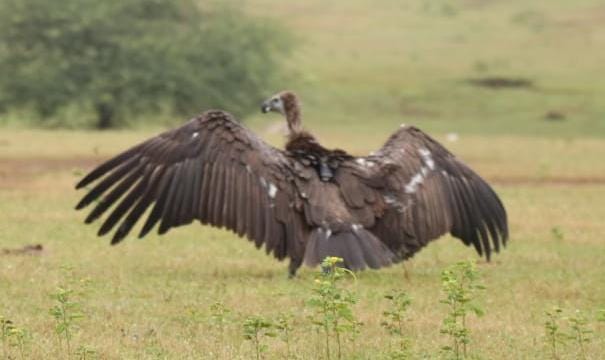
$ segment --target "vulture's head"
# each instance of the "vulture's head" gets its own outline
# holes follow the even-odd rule
[[[276,112],[281,114],[286,117],[290,131],[293,132],[298,132],[302,131],[301,125],[299,104],[297,96],[292,91],[283,91],[274,95],[262,103],[261,110],[263,113]]]

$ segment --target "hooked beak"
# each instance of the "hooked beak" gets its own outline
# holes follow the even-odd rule
[[[271,111],[272,109],[272,107],[268,100],[266,101],[261,104],[261,109],[262,113],[267,113]]]

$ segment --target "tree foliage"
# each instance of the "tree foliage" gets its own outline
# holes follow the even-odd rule
[[[120,125],[128,116],[138,118],[165,110],[181,115],[190,115],[211,107],[221,107],[241,116],[255,109],[257,102],[279,76],[280,57],[288,52],[289,45],[288,36],[273,23],[248,17],[234,6],[216,3],[200,5],[193,0],[63,0],[59,2],[43,0],[0,0],[0,89],[0,106],[6,109],[27,107],[35,110],[42,120],[48,120],[67,107],[74,107],[88,115],[89,121],[82,125],[103,128]]]

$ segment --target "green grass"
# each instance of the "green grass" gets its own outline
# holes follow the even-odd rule
[[[81,303],[86,316],[72,343],[94,348],[104,358],[201,358],[219,351],[219,358],[251,357],[254,351],[242,337],[241,322],[249,315],[273,316],[290,309],[296,316],[292,350],[304,358],[314,358],[317,338],[305,324],[309,310],[303,304],[311,295],[314,270],[304,269],[296,280],[287,280],[286,264],[275,261],[233,234],[195,224],[171,231],[166,237],[150,236],[143,241],[132,238],[115,248],[95,236],[97,226],[82,225],[84,214],[72,210],[81,194],[73,190],[78,168],[91,166],[97,160],[149,135],[145,132],[57,132],[5,130],[1,133],[3,169],[21,169],[3,174],[0,201],[2,247],[13,248],[32,243],[42,243],[46,249],[42,256],[0,256],[0,313],[32,333],[28,348],[33,358],[62,357],[54,332],[54,320],[47,312],[54,302],[49,296],[63,280],[61,265],[73,265],[77,276],[91,279],[90,291]],[[510,214],[511,244],[489,264],[480,261],[479,268],[487,287],[484,298],[485,317],[470,320],[472,335],[471,352],[486,358],[546,358],[548,353],[543,346],[543,310],[555,304],[571,311],[579,308],[590,314],[605,305],[605,244],[601,235],[605,232],[605,187],[598,175],[604,172],[598,154],[605,153],[605,140],[565,140],[499,136],[472,136],[451,144],[452,148],[488,179],[494,180]],[[389,342],[380,324],[380,314],[388,305],[381,297],[392,289],[405,289],[413,299],[408,330],[413,354],[435,356],[446,340],[438,331],[447,310],[440,303],[440,271],[458,260],[476,258],[473,250],[452,239],[446,237],[430,245],[407,264],[411,277],[406,281],[402,266],[360,273],[355,288],[360,300],[353,308],[364,325],[353,351],[361,358],[371,358],[387,348]],[[217,335],[207,323],[210,305],[220,300],[234,313],[221,346],[217,345]],[[592,359],[604,356],[603,327],[594,327],[596,337],[586,348]],[[376,147],[357,135],[350,135],[351,149],[360,153]],[[285,350],[280,340],[267,341],[272,356]],[[562,353],[572,357],[576,348],[569,346]],[[345,137],[327,137],[332,143]],[[552,235],[555,226],[563,236]],[[83,164],[67,160],[88,159]],[[377,141],[387,134],[375,134]]]
[[[580,135],[605,136],[605,77],[600,76],[605,58],[605,30],[602,26],[605,11],[601,3],[593,0],[569,1],[451,1],[447,0],[385,1],[356,0],[328,3],[318,0],[310,0],[303,3],[262,0],[249,3],[251,13],[277,18],[296,31],[301,46],[289,62],[297,88],[304,94],[306,121],[313,124],[329,123],[338,132],[344,127],[349,131],[364,132],[369,122],[379,131],[388,130],[402,122],[413,123],[435,132],[483,133],[564,136],[568,137]],[[528,90],[490,90],[471,86],[464,80],[483,76],[525,77],[533,81],[536,88]],[[566,120],[558,123],[546,121],[543,117],[549,111],[558,111],[566,115]],[[454,12],[441,11],[449,6]],[[283,87],[293,87],[289,81]]]
[[[482,298],[486,316],[469,321],[472,334],[471,353],[486,359],[532,359],[550,356],[544,341],[544,310],[560,305],[571,316],[576,308],[591,316],[605,305],[605,200],[605,96],[605,77],[600,76],[605,58],[605,8],[596,1],[516,1],[385,1],[353,0],[345,2],[263,0],[243,3],[251,13],[280,19],[297,33],[301,45],[290,61],[291,80],[282,86],[302,92],[306,125],[326,144],[361,154],[374,150],[403,122],[424,128],[494,184],[508,209],[511,232],[510,245],[490,263],[478,262],[486,289]],[[47,311],[55,304],[50,296],[64,280],[61,266],[72,265],[77,277],[92,280],[86,296],[80,300],[84,314],[72,344],[90,346],[104,359],[252,358],[255,350],[243,339],[242,321],[252,314],[270,318],[289,309],[295,316],[291,351],[303,358],[316,358],[322,343],[306,324],[310,310],[305,305],[313,286],[314,270],[303,269],[297,279],[287,280],[286,264],[275,261],[233,234],[195,224],[143,240],[130,238],[116,248],[94,235],[99,227],[82,225],[85,214],[72,210],[81,195],[72,189],[82,171],[156,132],[158,128],[106,132],[33,130],[13,127],[0,130],[0,248],[14,248],[38,242],[45,246],[41,256],[0,255],[0,314],[32,334],[26,347],[29,358],[65,358],[54,332],[55,321]],[[406,290],[412,298],[407,329],[414,357],[438,357],[439,348],[448,342],[439,330],[448,310],[441,304],[440,271],[460,260],[477,258],[473,250],[446,236],[429,246],[406,264],[411,277],[406,280],[402,266],[359,273],[357,282],[348,285],[360,296],[353,310],[364,324],[355,345],[347,347],[347,355],[371,359],[387,350],[389,341],[379,316],[388,305],[382,295],[394,289]],[[532,90],[486,90],[468,85],[464,79],[492,75],[529,78],[536,84]],[[279,117],[258,115],[245,120],[270,143],[279,144],[283,139],[274,129]],[[232,313],[222,339],[208,323],[210,306],[220,300]],[[594,339],[586,347],[589,359],[605,358],[605,326],[591,323]],[[285,346],[277,339],[269,339],[268,359],[285,353]],[[565,121],[549,122],[542,118],[551,109],[566,114]],[[576,358],[578,349],[571,344],[561,349],[562,358]],[[458,142],[446,142],[449,131],[461,135]]]

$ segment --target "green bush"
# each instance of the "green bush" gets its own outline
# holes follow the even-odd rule
[[[40,121],[65,126],[81,126],[105,128],[123,125],[128,118],[138,119],[161,112],[188,116],[211,107],[224,108],[240,116],[255,110],[257,103],[271,88],[280,75],[280,57],[288,53],[289,46],[288,35],[273,23],[248,17],[235,6],[218,3],[199,5],[193,0],[63,0],[59,2],[43,0],[0,0],[0,111],[30,109],[38,113]],[[81,120],[74,124],[60,118],[59,114],[75,112]]]

